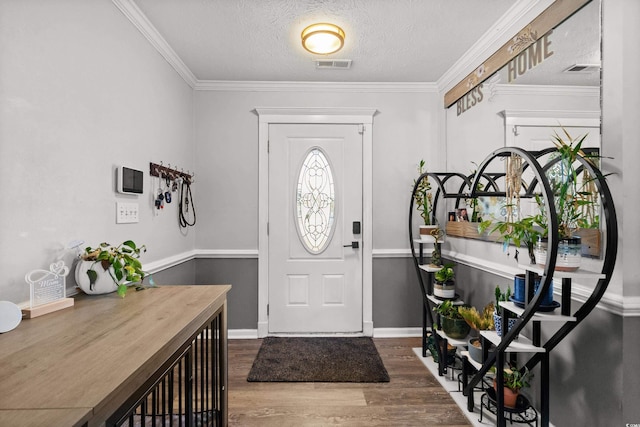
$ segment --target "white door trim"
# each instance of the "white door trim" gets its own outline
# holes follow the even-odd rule
[[[259,166],[258,255],[258,337],[262,338],[268,335],[268,318],[267,313],[268,295],[268,236],[267,232],[268,212],[268,147],[269,125],[277,123],[282,124],[290,123],[301,124],[364,124],[363,141],[363,196],[362,241],[363,279],[363,300],[362,304],[363,322],[363,335],[373,337],[373,329],[372,238],[372,124],[377,109],[367,108],[257,108],[255,110],[259,117]]]

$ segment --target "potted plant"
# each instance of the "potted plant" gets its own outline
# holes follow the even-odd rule
[[[433,229],[432,229],[430,234],[434,241],[434,245],[429,266],[433,268],[437,268],[442,267],[441,248],[440,246],[442,237],[444,236],[443,230],[437,226]]]
[[[477,197],[473,197],[475,198],[465,199],[472,211],[471,218],[470,222],[482,222],[481,213],[481,209],[479,201]],[[473,170],[471,175],[469,177],[470,180],[473,180],[475,178],[477,171],[477,163],[471,162],[476,166],[476,170]],[[479,192],[484,189],[484,185],[479,182],[476,186],[475,190]]]
[[[582,247],[580,237],[575,234],[579,227],[590,228],[588,218],[593,217],[594,222],[598,223],[593,208],[596,202],[592,179],[586,174],[580,180],[576,165],[579,156],[590,161],[596,156],[586,155],[581,148],[587,134],[575,139],[563,128],[565,139],[556,132],[552,139],[557,148],[557,155],[550,161],[556,161],[546,172],[551,186],[558,223],[558,247],[556,265],[556,270],[563,271],[574,271],[580,267]],[[540,237],[535,250],[536,262],[543,265],[546,261],[547,247],[546,235]],[[542,200],[538,200],[540,211],[544,211]],[[543,224],[546,230],[548,224]]]
[[[470,327],[460,314],[458,305],[454,305],[450,299],[434,307],[434,311],[440,315],[440,326],[447,336],[454,339],[462,339],[466,337],[470,331]]]
[[[504,293],[499,286],[496,286],[494,293],[495,295],[495,309],[493,315],[494,323],[494,327],[498,336],[502,336],[502,319],[500,309],[500,302],[505,302],[510,300],[511,296],[511,290],[508,286]],[[517,319],[513,318],[509,318],[509,324],[508,329],[510,330],[516,323]]]
[[[420,236],[422,240],[428,240],[430,237],[433,229],[437,227],[432,221],[433,208],[432,201],[431,187],[428,176],[425,176],[418,184],[415,188],[416,181],[414,181],[415,192],[414,193],[414,202],[424,224],[420,226]],[[418,165],[419,177],[426,173],[425,161],[421,160]]]
[[[474,307],[466,307],[462,306],[458,310],[459,313],[469,325],[472,330],[476,331],[476,335],[478,335],[481,330],[494,330],[494,320],[493,316],[494,310],[494,303],[489,303],[484,308],[481,313]],[[483,363],[482,352],[482,340],[477,336],[475,336],[469,339],[468,351],[471,358],[479,363]]]
[[[524,245],[527,249],[527,253],[531,264],[536,264],[536,256],[535,252],[536,244],[544,233],[543,227],[545,223],[541,214],[529,216],[523,218],[510,221],[495,221],[490,220],[482,221],[478,227],[479,233],[487,231],[490,227],[489,234],[497,231],[500,235],[503,243],[503,250],[508,253],[511,243],[516,247],[514,257],[518,262],[519,252],[518,248]],[[539,199],[538,195],[535,199]]]
[[[510,364],[503,369],[504,404],[507,407],[515,408],[517,404],[517,398],[521,389],[530,386],[529,381],[533,376],[531,372],[526,367],[521,370],[514,365]],[[497,382],[494,377],[493,387],[497,394]]]
[[[435,281],[434,286],[434,296],[438,297],[442,299],[450,299],[455,298],[455,274],[453,268],[454,264],[447,264],[439,270],[434,273],[434,277]]]
[[[534,247],[542,232],[545,221],[541,214],[521,218],[520,199],[520,192],[522,185],[523,163],[522,157],[515,153],[506,158],[505,187],[505,199],[503,208],[504,218],[499,220],[491,219],[481,221],[478,230],[481,234],[488,230],[492,233],[496,232],[500,234],[503,245],[503,250],[509,254],[509,249],[512,244],[516,247],[514,258],[518,261],[520,246],[524,245],[527,249],[531,265],[536,263]],[[540,198],[536,195],[536,200],[540,207]]]
[[[125,297],[129,284],[136,285],[137,289],[141,288],[143,279],[147,274],[142,269],[142,265],[139,260],[141,253],[146,252],[146,245],[138,246],[130,239],[117,246],[104,242],[95,248],[87,247],[80,256],[80,261],[77,265],[75,274],[77,285],[87,294],[99,294],[117,291],[120,296]]]

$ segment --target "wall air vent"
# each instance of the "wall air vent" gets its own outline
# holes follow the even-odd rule
[[[590,73],[595,72],[600,70],[600,64],[575,64],[571,66],[564,70],[564,72],[569,73]]]
[[[350,69],[352,60],[348,59],[315,59],[313,60],[316,65],[316,69],[339,69],[343,70]]]

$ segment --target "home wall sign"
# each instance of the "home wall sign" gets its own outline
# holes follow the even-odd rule
[[[524,75],[527,71],[532,69],[554,54],[551,48],[551,43],[550,36],[553,31],[551,30],[541,38],[531,44],[516,57],[507,64],[507,68],[508,82],[511,83],[519,76]]]
[[[50,270],[34,270],[25,275],[25,279],[30,287],[30,305],[28,309],[23,309],[23,315],[28,318],[35,317],[75,305],[73,298],[66,298],[66,288],[65,279],[69,272],[69,268],[64,264],[64,260],[50,264]]]
[[[444,105],[447,109],[511,61],[517,58],[519,54],[528,48],[573,14],[592,0],[556,0],[546,9],[510,40],[501,47],[460,82],[446,93],[444,99]],[[535,58],[537,59],[537,52]]]

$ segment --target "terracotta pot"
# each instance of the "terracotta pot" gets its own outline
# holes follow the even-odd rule
[[[507,387],[503,387],[504,391],[504,405],[505,407],[516,408],[517,396],[518,398],[519,392],[514,391]],[[496,392],[496,398],[497,396],[497,386],[495,378],[493,384],[494,389]]]

